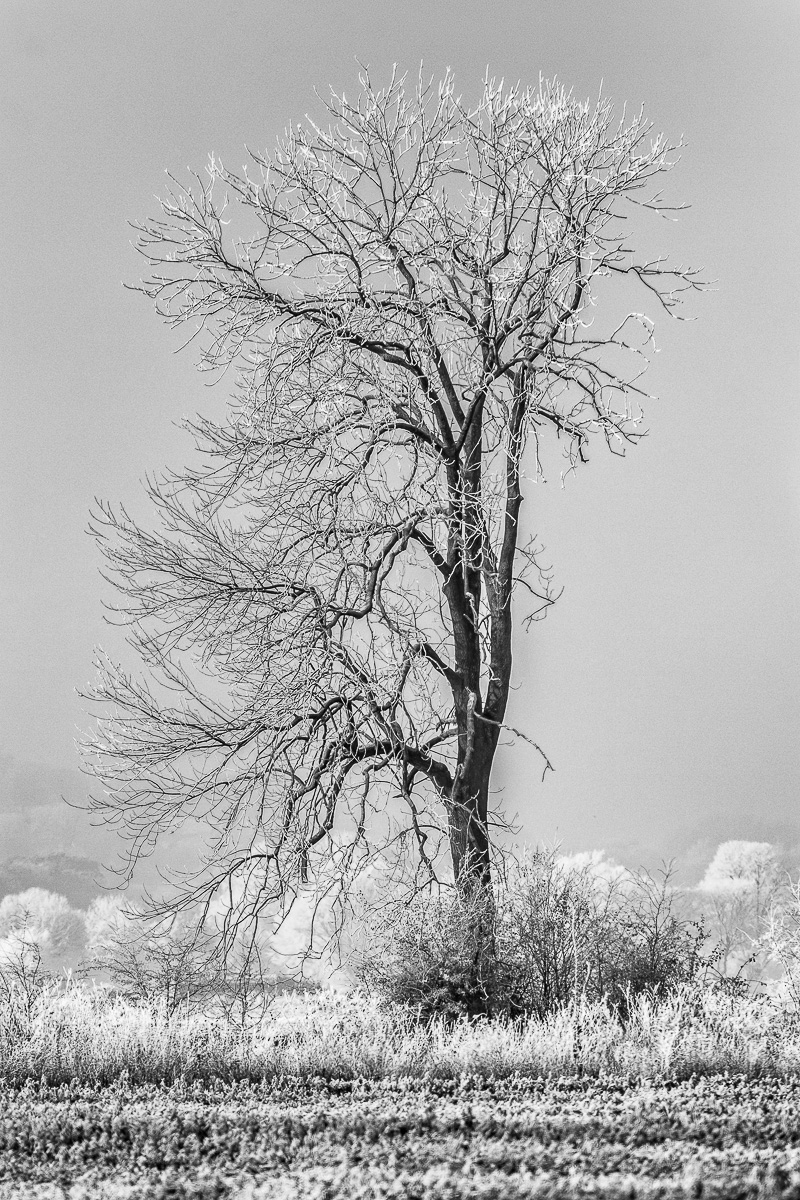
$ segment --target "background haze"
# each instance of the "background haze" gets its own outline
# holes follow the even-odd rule
[[[57,799],[84,795],[72,741],[87,719],[74,689],[90,679],[93,644],[119,653],[120,636],[102,625],[99,555],[84,532],[93,495],[124,500],[137,513],[143,474],[190,457],[190,441],[170,423],[224,404],[226,383],[210,393],[144,299],[120,288],[143,271],[125,222],[154,213],[166,170],[203,169],[209,151],[238,168],[247,146],[269,148],[288,123],[318,109],[313,88],[356,91],[357,58],[383,83],[394,61],[415,75],[420,61],[437,77],[450,65],[466,98],[474,95],[485,70],[525,84],[556,75],[582,97],[603,91],[618,104],[645,105],[657,128],[687,140],[683,161],[666,183],[672,198],[692,204],[676,225],[651,222],[648,246],[699,266],[717,283],[713,293],[690,301],[691,322],[658,321],[659,353],[645,382],[661,398],[646,409],[650,437],[623,461],[599,454],[562,487],[556,470],[527,494],[526,522],[543,540],[564,595],[546,620],[516,642],[515,702],[508,719],[542,743],[557,770],[540,784],[538,758],[521,742],[501,759],[495,779],[528,840],[560,838],[567,850],[603,847],[628,864],[674,855],[696,873],[730,837],[798,844],[800,426],[798,416],[797,62],[800,9],[795,0],[761,4],[732,0],[505,1],[501,4],[298,0],[290,5],[242,0],[126,3],[8,0],[0,6],[3,175],[2,401],[0,647],[0,857],[68,853],[103,859],[114,843]],[[185,838],[170,850],[174,862],[191,851]]]

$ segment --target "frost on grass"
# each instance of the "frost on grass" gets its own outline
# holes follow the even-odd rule
[[[0,1127],[1,1200],[22,1196],[167,1200],[234,1197],[238,1200],[408,1197],[419,1200],[586,1196],[794,1196],[800,1194],[800,1153],[796,1114],[800,1096],[799,1081],[749,1080],[736,1076],[662,1083],[583,1078],[491,1081],[465,1076],[456,1081],[284,1081],[262,1084],[91,1087],[79,1084],[54,1089],[38,1086],[7,1092]]]
[[[683,987],[661,999],[641,995],[631,1006],[625,1021],[607,1003],[579,1001],[545,1017],[512,1022],[500,1020],[417,1021],[413,1012],[386,1005],[363,994],[312,993],[276,996],[260,1016],[249,1024],[183,1008],[170,1012],[165,1005],[135,1004],[72,984],[45,990],[25,1007],[21,997],[7,996],[0,1022],[0,1077],[18,1085],[31,1078],[57,1084],[73,1080],[109,1082],[124,1076],[132,1081],[211,1080],[267,1080],[288,1076],[307,1078],[459,1078],[464,1072],[496,1077],[585,1074],[640,1078],[684,1077],[721,1072],[787,1075],[800,1068],[800,1019],[763,998],[738,997],[700,988]]]

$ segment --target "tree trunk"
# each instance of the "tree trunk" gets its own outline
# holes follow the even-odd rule
[[[497,728],[480,720],[479,714],[469,713],[474,728],[466,739],[469,747],[464,761],[457,769],[448,810],[450,849],[458,897],[463,906],[468,925],[463,950],[467,952],[464,979],[470,995],[470,1011],[475,1015],[491,1015],[496,1009],[496,977],[497,973],[495,900],[492,887],[488,809],[490,775],[499,732]]]
[[[480,719],[480,714],[470,711],[467,718],[471,727],[465,734],[467,749],[457,768],[448,808],[450,850],[456,885],[463,894],[470,895],[491,886],[490,842],[488,824],[489,784],[499,730]]]

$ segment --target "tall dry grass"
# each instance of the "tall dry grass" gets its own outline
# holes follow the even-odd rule
[[[577,1000],[555,1013],[513,1022],[497,1019],[418,1022],[409,1010],[383,1004],[363,994],[339,995],[332,993],[277,996],[249,1027],[183,1007],[170,1013],[165,1004],[134,1004],[72,982],[60,988],[47,987],[35,999],[29,1011],[14,1009],[13,995],[0,1004],[0,1078],[16,1086],[30,1079],[59,1084],[72,1080],[105,1083],[127,1076],[130,1082],[189,1080],[265,1080],[286,1076],[344,1078],[507,1076],[615,1075],[646,1078],[679,1077],[728,1071],[750,1075],[795,1073],[800,1067],[800,1019],[767,999],[726,995],[706,988],[683,986],[661,999],[641,994],[632,1001],[625,1021],[604,1001]]]

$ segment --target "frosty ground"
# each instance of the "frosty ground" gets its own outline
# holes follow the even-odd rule
[[[279,997],[252,1026],[236,1028],[200,1014],[137,1006],[77,987],[40,998],[25,1027],[1,1039],[0,1198],[164,1198],[274,1197],[278,1200],[403,1197],[437,1200],[554,1196],[800,1196],[800,1019],[766,1001],[684,989],[660,1002],[643,996],[624,1022],[604,1004],[578,1004],[542,1020],[419,1023],[362,995]]]
[[[336,1198],[398,1197],[421,1198],[627,1196],[800,1196],[800,1082],[735,1076],[635,1082],[609,1078],[511,1079],[490,1081],[466,1076],[459,1080],[274,1080],[264,1084],[73,1087],[10,1089],[3,1096],[1,1197],[215,1197]]]

